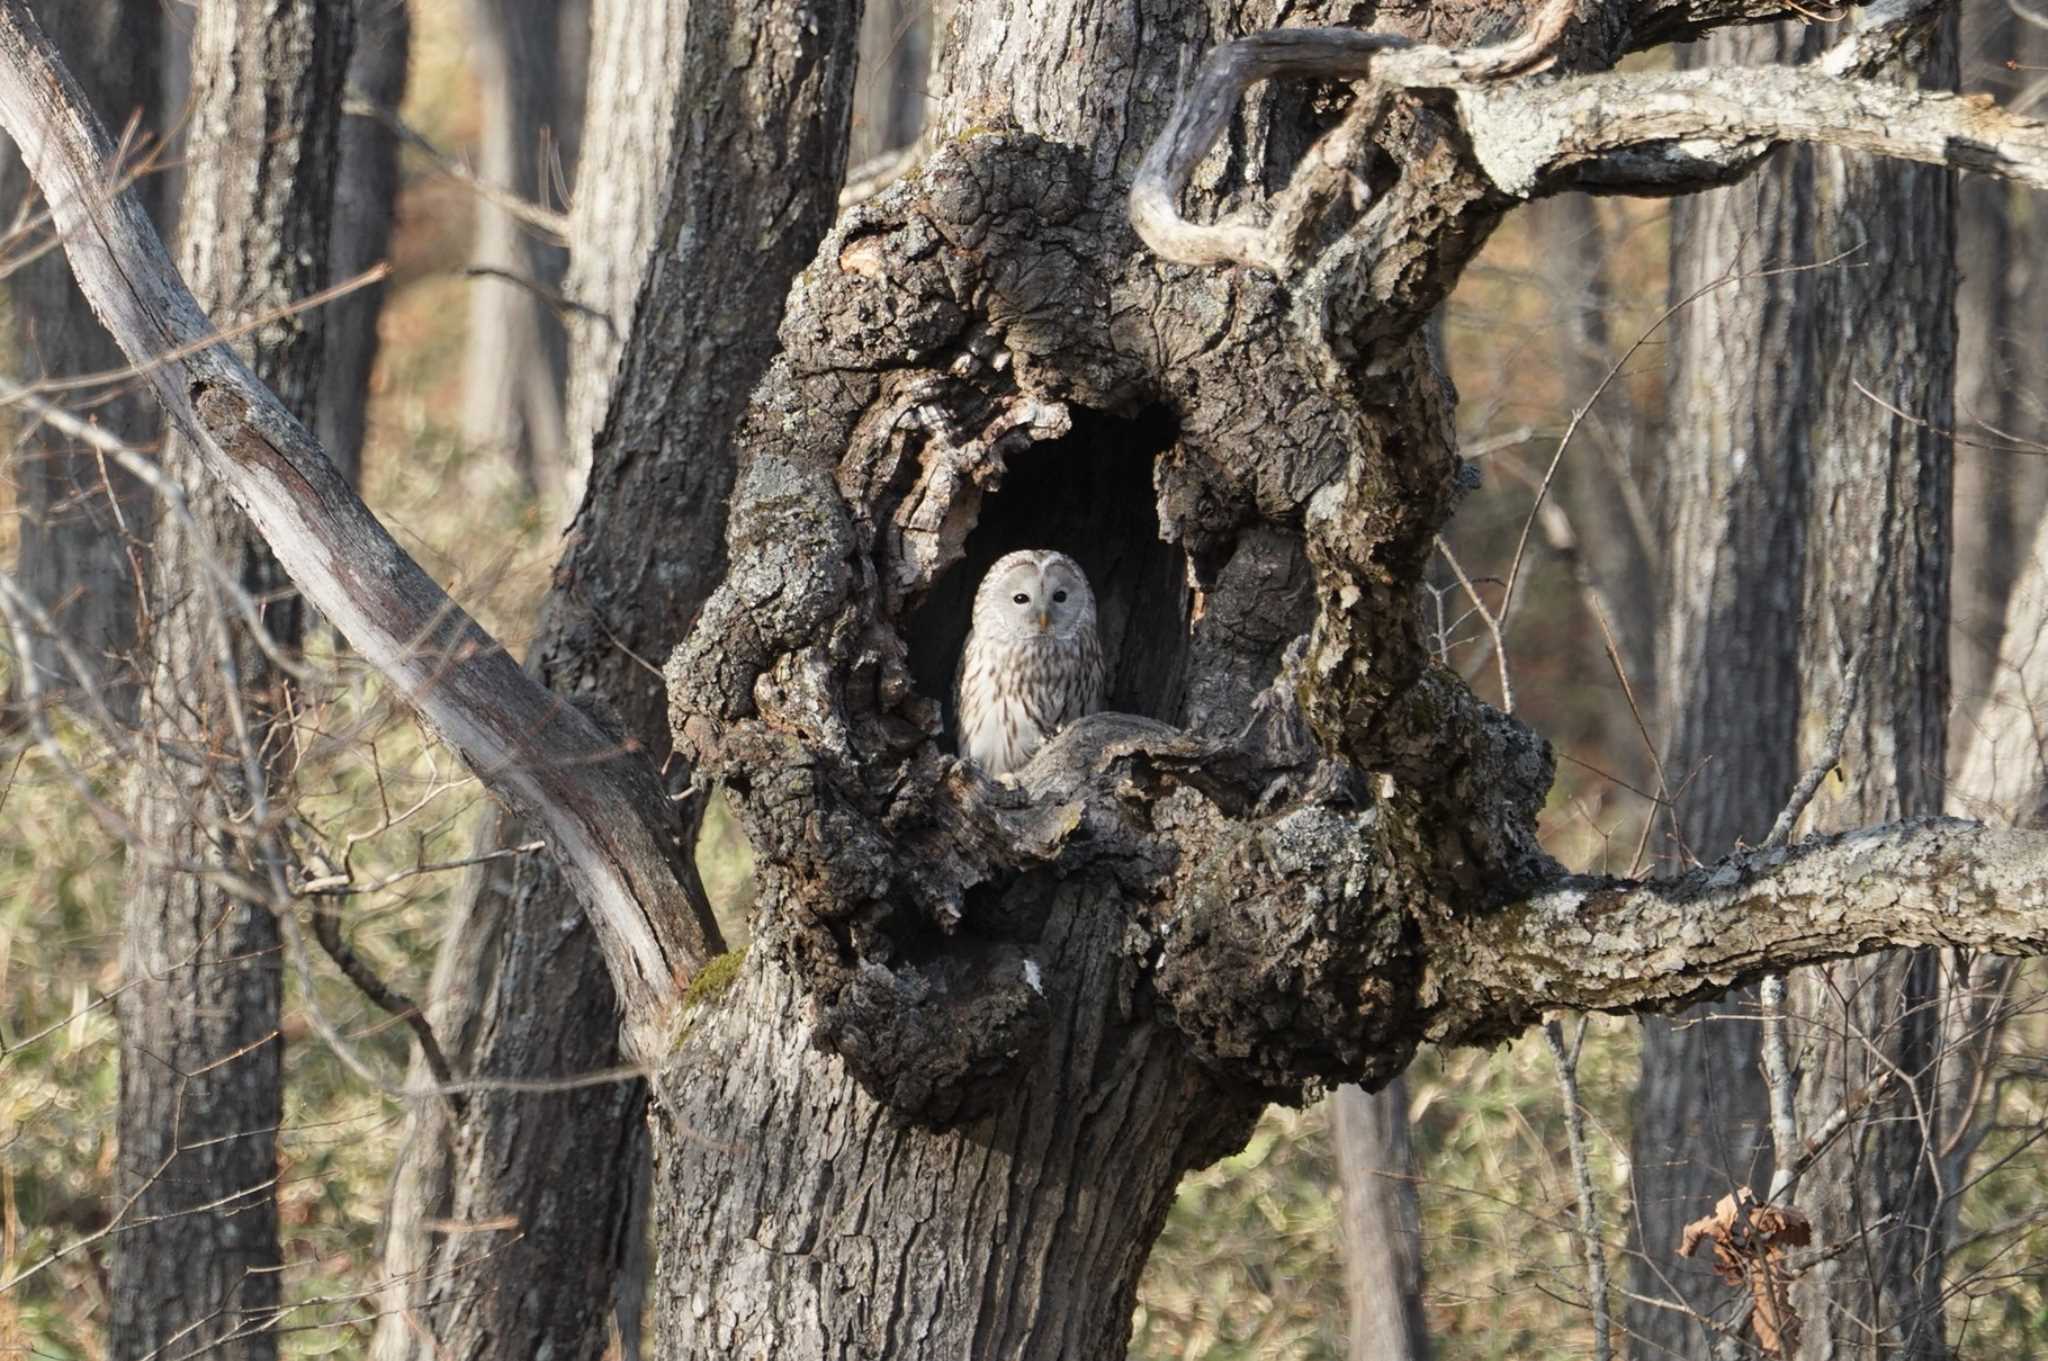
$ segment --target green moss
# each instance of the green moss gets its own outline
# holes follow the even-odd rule
[[[747,950],[743,947],[719,956],[706,965],[690,983],[681,1001],[680,1008],[685,1015],[700,1006],[716,1003],[727,993],[738,978]]]

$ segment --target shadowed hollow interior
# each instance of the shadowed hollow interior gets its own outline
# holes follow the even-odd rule
[[[1108,709],[1180,722],[1189,599],[1182,551],[1160,539],[1152,478],[1153,461],[1174,439],[1170,421],[1157,410],[1127,421],[1077,409],[1071,433],[1008,456],[1001,487],[985,496],[962,560],[946,572],[910,618],[911,667],[921,693],[942,699],[948,742],[955,735],[952,695],[955,672],[970,623],[973,594],[990,565],[1006,553],[1027,548],[1050,548],[1067,553],[1082,565],[1094,590],[1109,672]]]

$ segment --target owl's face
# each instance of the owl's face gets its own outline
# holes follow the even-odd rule
[[[992,565],[977,592],[972,616],[975,634],[1017,640],[1041,637],[1070,642],[1096,630],[1096,605],[1087,580],[1078,564],[1064,554],[1047,550],[1028,550],[1010,553]]]

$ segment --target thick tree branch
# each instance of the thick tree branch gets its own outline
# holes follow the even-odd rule
[[[1449,1042],[1511,1033],[1551,1008],[1618,1012],[1675,1011],[1773,973],[1895,946],[1959,946],[2002,955],[2048,954],[2048,835],[1947,818],[1929,818],[1806,841],[1788,848],[1744,851],[1684,876],[1643,882],[1578,876],[1484,920],[1461,923],[1434,964],[1443,989],[1431,1037]]]
[[[1637,193],[1680,193],[1740,178],[1773,143],[1806,142],[1996,175],[2038,188],[2048,186],[2048,125],[2009,113],[1985,96],[1961,96],[1847,79],[1816,66],[1602,74],[1545,86],[1475,87],[1458,91],[1459,108],[1479,163],[1500,190],[1521,198],[1573,187]]]
[[[20,0],[0,0],[0,119],[47,200],[85,295],[118,344],[143,373],[164,410],[197,445],[303,593],[448,741],[494,792],[532,811],[579,891],[603,940],[633,1039],[652,1039],[666,1007],[698,967],[722,949],[714,919],[684,891],[668,803],[651,768],[584,714],[538,684],[399,547],[300,425],[225,344],[193,298],[138,202],[115,189],[112,143]]]

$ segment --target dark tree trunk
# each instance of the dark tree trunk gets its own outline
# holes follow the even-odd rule
[[[1679,791],[1676,813],[1653,830],[1653,846],[1671,859],[1708,861],[1766,834],[1797,778],[1798,644],[1813,433],[1801,414],[1815,380],[1813,274],[1795,273],[1699,292],[1720,278],[1814,256],[1811,158],[1792,151],[1737,187],[1673,204],[1671,299],[1694,299],[1676,316],[1661,515],[1667,530],[1659,672],[1668,710],[1667,780]],[[1739,1185],[1767,1193],[1771,1172],[1768,1092],[1760,1069],[1754,992],[1668,1020],[1645,1019],[1631,1143],[1635,1209],[1631,1230],[1633,1293],[1625,1318],[1637,1354],[1707,1359],[1717,1338],[1693,1316],[1728,1318],[1738,1304],[1707,1264],[1679,1257],[1680,1230]],[[1799,30],[1782,26],[1715,35],[1691,61],[1783,62],[1797,54],[1804,40]]]
[[[674,33],[653,6],[599,5],[593,37],[597,52],[646,61],[651,44],[669,60],[646,74],[661,107],[627,106],[612,75],[593,86],[613,115],[590,119],[588,182],[605,197],[578,202],[578,274],[599,306],[636,325],[594,453],[589,488],[527,663],[558,692],[605,695],[631,739],[687,787],[688,765],[670,761],[663,686],[638,658],[664,656],[682,635],[722,570],[721,533],[733,476],[732,429],[775,344],[772,323],[792,275],[811,257],[831,217],[844,159],[857,13],[754,42],[754,60],[737,70],[716,59],[734,34],[756,26],[749,5],[698,0]],[[484,1356],[510,1336],[524,1349],[593,1356],[615,1317],[629,1345],[638,1324],[637,1288],[624,1268],[644,1229],[645,1087],[638,1079],[545,1095],[480,1091],[455,1123],[436,1102],[414,1108],[387,1241],[386,1270],[395,1283],[376,1342],[379,1359]],[[604,962],[554,862],[537,859],[474,881],[444,946],[434,986],[434,1020],[462,1070],[482,1075],[569,1078],[618,1066],[617,1018]],[[654,128],[680,149],[682,175],[644,156],[644,133]],[[441,1234],[437,1224],[513,1217],[512,1232]],[[636,301],[619,289],[654,239],[662,243]],[[502,845],[527,835],[503,817],[489,835]],[[610,373],[615,346],[590,358]],[[595,371],[578,376],[580,394],[596,387]]]
[[[543,241],[501,208],[479,198],[471,268],[485,272],[472,279],[464,375],[463,436],[473,450],[508,460],[531,493],[560,498],[567,465],[567,436],[564,410],[567,357],[561,321],[544,297],[559,290],[568,256],[560,244]],[[565,113],[561,64],[562,0],[469,0],[473,57],[482,96],[482,129],[477,168],[482,178],[529,200],[559,205],[557,165],[564,179],[573,168],[559,139]]]
[[[280,791],[289,743],[277,730],[286,682],[216,590],[205,563],[220,562],[257,602],[272,646],[291,649],[299,638],[300,605],[264,546],[182,437],[170,439],[163,462],[186,488],[191,520],[166,513],[157,536],[155,607],[148,644],[156,664],[142,710],[151,746],[140,772],[120,997],[119,1222],[112,1276],[111,1353],[119,1358],[198,1354],[258,1358],[275,1356],[281,1267],[274,1194],[277,1131],[282,1115],[280,911],[284,910]],[[325,285],[341,91],[354,14],[348,0],[215,0],[200,7],[192,48],[196,91],[186,192],[184,270],[223,323],[277,312]],[[320,366],[320,313],[300,311],[260,324],[246,343],[254,367],[301,416],[311,418]]]
[[[52,640],[39,640],[26,663],[37,667],[46,693],[91,686],[123,720],[135,715],[139,679],[135,645],[152,514],[148,494],[136,479],[87,448],[23,417],[24,429],[6,465],[16,498],[21,584],[57,625],[93,673],[78,677],[59,658]],[[164,8],[154,0],[40,0],[33,8],[102,118],[116,129],[133,124],[137,169],[163,129],[157,52]],[[124,356],[85,304],[62,251],[50,251],[16,269],[7,280],[13,317],[13,379],[69,378],[124,369]],[[131,382],[117,381],[104,388],[70,396],[102,429],[131,444],[147,444],[154,436],[155,409]],[[9,215],[33,190],[11,146],[1,183]],[[162,220],[164,180],[149,172],[136,185],[152,215]]]
[[[1432,1355],[1422,1301],[1423,1278],[1422,1245],[1415,1162],[1409,1136],[1409,1101],[1404,1078],[1373,1095],[1347,1084],[1331,1096],[1332,1129],[1343,1193],[1342,1220],[1350,1330],[1348,1345],[1351,1361],[1426,1361]]]
[[[1815,444],[1800,664],[1805,683],[1799,730],[1802,763],[1820,760],[1821,738],[1845,704],[1853,667],[1862,668],[1861,693],[1845,733],[1837,779],[1830,779],[1810,820],[1821,831],[1943,810],[1947,728],[1949,560],[1956,335],[1956,184],[1952,173],[1817,153],[1817,257],[1854,250],[1854,266],[1814,275],[1816,367],[1801,413]],[[1804,1140],[1847,1105],[1857,1111],[1846,1131],[1817,1157],[1794,1193],[1822,1244],[1846,1248],[1806,1273],[1793,1296],[1805,1323],[1801,1357],[1945,1358],[1943,1189],[1938,1178],[1939,959],[1933,950],[1875,956],[1794,975],[1787,1004],[1808,1022],[1799,1047],[1798,1115]],[[1953,89],[1957,80],[1953,10],[1900,77],[1928,88]]]
[[[400,178],[397,135],[377,118],[345,117],[340,130],[340,160],[330,245],[330,277],[337,282],[351,279],[387,260],[395,224]],[[379,349],[379,322],[388,284],[378,281],[328,304],[324,321],[324,370],[319,389],[316,434],[345,477],[359,482],[372,373]],[[411,19],[407,0],[357,0],[356,44],[348,72],[347,86],[376,106],[397,110],[405,96],[411,49]]]

